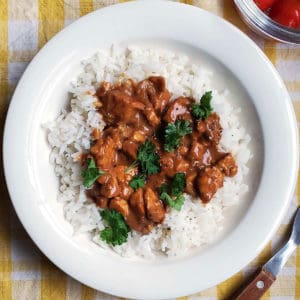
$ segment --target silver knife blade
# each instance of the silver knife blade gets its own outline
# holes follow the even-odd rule
[[[300,242],[300,210],[298,207],[294,221],[291,235],[287,243],[262,267],[262,269],[270,273],[276,278],[282,268],[286,263],[288,259],[295,250],[298,244],[299,246]]]

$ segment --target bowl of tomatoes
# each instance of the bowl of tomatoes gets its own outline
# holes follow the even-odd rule
[[[237,7],[244,21],[255,31],[263,36],[287,43],[300,45],[300,0],[234,0]]]

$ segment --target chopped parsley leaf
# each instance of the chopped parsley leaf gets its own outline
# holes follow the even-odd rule
[[[212,92],[213,91],[208,91],[210,92],[207,92],[202,96],[200,100],[200,104],[194,104],[196,103],[191,104],[191,108],[192,114],[196,119],[200,119],[204,120],[205,119],[211,114],[213,110],[211,106]]]
[[[145,179],[146,179],[145,175],[138,175],[134,176],[131,180],[129,184],[135,191],[139,188],[142,187],[142,189],[145,185]]]
[[[184,202],[184,200],[183,191],[186,185],[186,181],[185,174],[183,173],[176,173],[173,179],[170,187],[166,184],[162,184],[160,188],[160,199],[168,205],[178,211],[180,211]],[[168,193],[169,187],[171,190],[171,194]]]
[[[186,135],[192,133],[192,129],[189,122],[185,120],[176,120],[175,123],[170,123],[166,126],[165,131],[164,137],[165,139],[164,148],[167,152],[171,152],[175,149],[178,148],[181,138]]]
[[[100,238],[107,243],[113,245],[113,246],[120,245],[126,242],[128,237],[128,233],[130,232],[130,229],[126,223],[122,214],[114,210],[110,210],[106,209],[100,212],[102,218],[108,226],[105,229],[100,232]]]
[[[104,174],[104,172],[96,167],[96,166],[95,162],[93,158],[89,158],[87,162],[87,169],[83,171],[82,172],[81,174],[83,178],[83,184],[86,188],[90,188],[99,177]]]
[[[146,175],[153,174],[160,172],[159,155],[157,154],[155,144],[154,144],[149,140],[145,140],[147,141],[143,144],[139,146],[137,154],[137,161],[139,162],[142,173]]]

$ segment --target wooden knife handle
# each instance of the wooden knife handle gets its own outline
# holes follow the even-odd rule
[[[263,269],[262,269],[256,277],[238,294],[236,295],[235,300],[256,300],[260,299],[263,295],[270,287],[276,279],[272,274],[267,271]]]

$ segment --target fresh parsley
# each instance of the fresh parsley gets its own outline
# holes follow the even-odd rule
[[[147,141],[143,144],[139,146],[137,154],[137,161],[139,162],[142,174],[148,175],[151,174],[155,174],[159,172],[160,172],[160,170],[159,155],[157,154],[155,145],[149,140],[145,140]]]
[[[83,184],[86,188],[90,188],[99,177],[104,174],[104,172],[96,167],[96,166],[95,162],[93,158],[89,158],[87,162],[87,169],[83,171],[82,172],[81,174],[83,178]]]
[[[212,95],[212,91],[208,91],[210,92],[207,92],[202,96],[200,100],[200,104],[194,104],[196,103],[191,104],[191,108],[192,114],[196,119],[200,119],[204,120],[205,119],[211,114],[213,110],[211,106]]]
[[[139,188],[142,187],[144,187],[145,183],[146,176],[144,175],[137,175],[135,176],[131,179],[131,180],[129,184],[135,191]]]
[[[145,186],[145,182],[147,175],[151,174],[155,174],[159,172],[161,168],[159,161],[159,155],[157,154],[155,145],[150,140],[146,140],[146,142],[140,145],[137,152],[137,160],[132,163],[131,165],[126,168],[125,172],[127,173],[133,168],[139,166],[140,171],[140,175],[135,175],[131,180],[129,184],[135,191],[139,188]]]
[[[122,214],[114,210],[109,210],[105,209],[100,213],[102,218],[108,226],[105,229],[100,232],[100,238],[107,243],[113,245],[113,246],[120,245],[126,242],[128,237],[128,233],[130,232],[130,229],[126,223]]]
[[[171,194],[175,196],[176,196],[180,195],[183,191],[186,185],[186,178],[184,173],[176,173],[172,181],[171,186]]]
[[[170,187],[171,191],[171,195],[168,193],[169,187],[167,184],[162,184],[160,188],[160,199],[168,205],[178,211],[180,211],[184,202],[184,200],[183,191],[186,185],[186,181],[185,174],[183,173],[176,173],[173,179]]]
[[[183,136],[187,135],[192,133],[192,129],[189,122],[185,120],[176,120],[175,123],[170,123],[166,126],[165,131],[164,137],[165,139],[164,148],[167,152],[171,152],[179,146],[180,140]]]
[[[184,202],[184,198],[182,194],[176,197],[177,198],[172,198],[168,193],[164,192],[160,195],[161,200],[163,201],[171,207],[178,211],[180,211]]]

